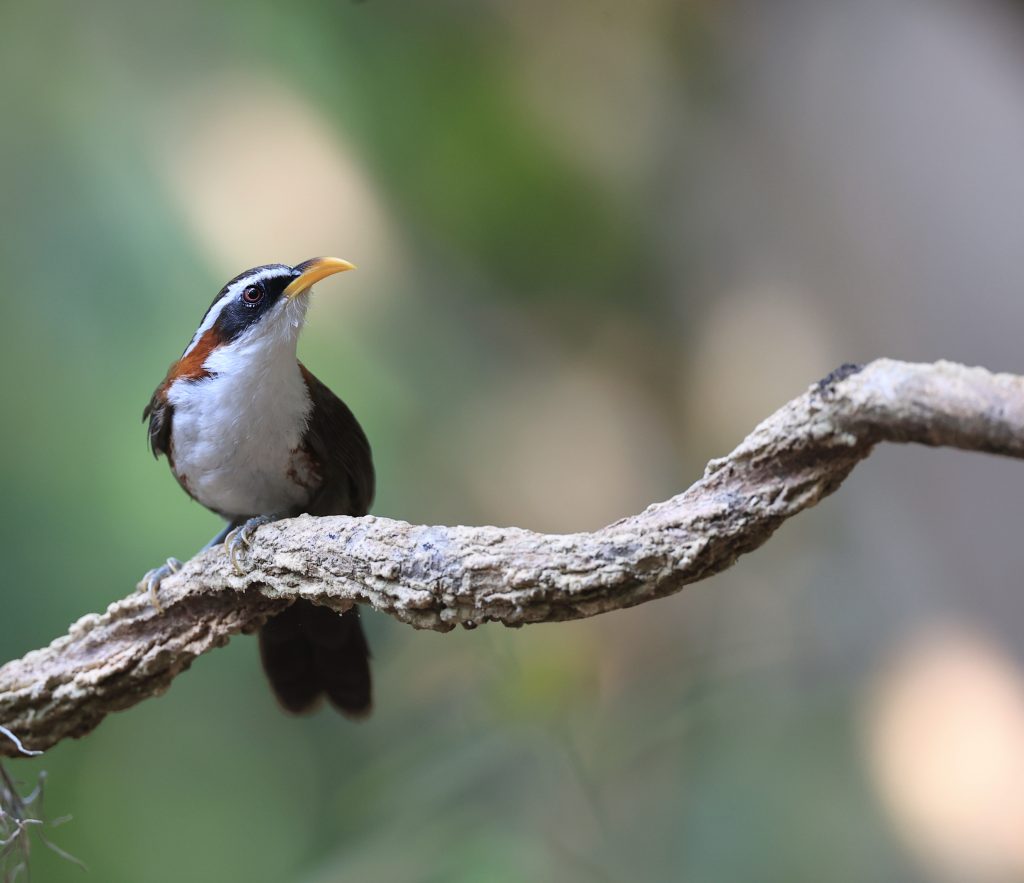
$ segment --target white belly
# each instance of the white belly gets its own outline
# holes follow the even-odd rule
[[[175,473],[191,495],[205,506],[229,518],[268,514],[281,514],[305,507],[318,480],[300,445],[312,405],[294,355],[287,364],[249,364],[250,370],[228,370],[197,381],[178,380],[168,389],[168,400],[173,406],[171,444]]]

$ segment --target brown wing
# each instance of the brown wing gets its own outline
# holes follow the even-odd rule
[[[308,514],[319,515],[340,514],[358,516],[366,514],[373,500],[375,489],[375,475],[370,446],[360,425],[350,410],[339,398],[300,363],[300,367],[312,401],[313,407],[304,442],[305,447],[319,468],[322,480],[321,488],[307,508]]]
[[[143,412],[143,421],[149,420],[148,435],[149,444],[155,458],[165,454],[170,460],[171,433],[173,414],[173,406],[168,403],[166,397],[166,380],[157,388]]]
[[[259,635],[263,665],[273,690],[283,707],[296,714],[314,710],[322,694],[346,716],[361,718],[371,711],[372,693],[369,652],[356,607],[340,616],[308,601],[299,600],[263,625]],[[370,447],[362,428],[346,405],[300,363],[300,368],[314,407],[304,438],[304,448],[319,470],[322,485],[305,511],[315,515],[339,514],[357,516],[366,514],[374,497],[375,477]]]

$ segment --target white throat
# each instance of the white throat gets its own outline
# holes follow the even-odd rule
[[[203,365],[211,376],[198,380],[177,380],[168,390],[168,402],[174,406],[171,438],[175,473],[200,503],[229,517],[283,513],[305,505],[316,480],[300,447],[312,405],[296,356],[298,335],[305,320],[306,297],[286,302],[235,340],[215,348]]]
[[[216,376],[241,375],[252,380],[252,391],[258,394],[263,387],[262,380],[271,382],[286,368],[298,372],[297,357],[297,341],[304,323],[308,302],[305,297],[283,302],[259,322],[246,330],[234,341],[220,345],[211,352],[204,363],[204,369]]]

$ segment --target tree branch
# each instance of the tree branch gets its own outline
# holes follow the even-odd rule
[[[74,623],[66,636],[0,668],[0,721],[33,749],[46,749],[62,739],[88,733],[105,715],[161,693],[200,654],[226,643],[233,634],[255,630],[270,616],[301,597],[342,610],[354,603],[366,604],[415,627],[443,631],[492,621],[514,626],[587,617],[658,599],[725,569],[767,540],[782,522],[836,490],[852,468],[880,442],[909,442],[1024,457],[1024,378],[942,362],[929,366],[880,359],[864,367],[843,366],[760,424],[729,456],[710,462],[703,477],[682,494],[592,533],[544,535],[516,528],[419,526],[380,517],[301,517],[260,527],[248,556],[245,576],[236,574],[219,548],[199,555],[161,586],[162,616],[138,592]],[[0,755],[19,753],[10,739],[0,739]]]

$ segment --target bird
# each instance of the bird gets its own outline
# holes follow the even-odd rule
[[[242,560],[258,526],[300,514],[361,516],[368,513],[375,493],[375,472],[368,438],[348,406],[297,359],[297,342],[306,318],[313,284],[355,266],[339,258],[317,257],[295,265],[271,264],[251,268],[234,277],[218,292],[180,358],[172,364],[143,411],[143,422],[148,421],[148,442],[154,457],[165,456],[179,485],[193,499],[225,520],[225,527],[203,549],[221,544],[237,572],[243,572]],[[283,709],[296,714],[311,712],[325,699],[345,716],[359,719],[369,714],[372,704],[369,651],[356,606],[343,613],[300,599],[268,620],[259,631],[260,658],[272,689]],[[176,558],[168,558],[165,564],[149,571],[140,583],[159,611],[159,584],[182,566]]]

